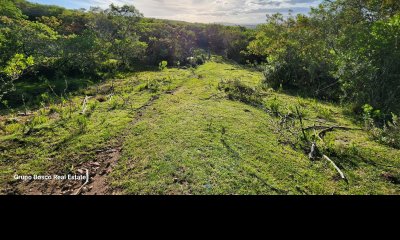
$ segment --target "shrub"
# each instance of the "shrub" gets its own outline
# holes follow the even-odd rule
[[[366,104],[362,107],[363,111],[363,118],[365,126],[365,128],[369,130],[372,128],[373,128],[378,125],[378,123],[382,123],[380,125],[382,128],[385,123],[382,116],[384,116],[383,115],[380,110],[374,109],[371,105],[367,104]]]
[[[218,85],[218,90],[223,91],[227,94],[227,98],[231,100],[238,101],[255,106],[263,105],[262,104],[262,95],[260,89],[256,88],[252,88],[243,84],[240,80],[237,79],[233,80],[221,81]]]
[[[270,103],[269,106],[270,109],[275,116],[278,116],[279,114],[279,112],[281,105],[279,102],[275,101],[274,101]]]
[[[397,115],[392,113],[390,121],[384,121],[383,124],[379,124],[384,116],[379,110],[376,110],[371,106],[367,104],[363,106],[365,128],[369,131],[373,138],[375,140],[382,144],[399,149],[400,147],[400,121]]]
[[[13,134],[19,132],[21,132],[23,130],[23,126],[19,123],[12,123],[14,124],[10,124],[4,127],[4,132],[5,130],[6,134]]]
[[[120,66],[120,61],[113,59],[108,59],[100,64],[100,70],[101,72],[107,74],[104,76],[108,77],[112,77],[111,76],[115,75],[115,74]]]
[[[198,56],[196,58],[196,65],[201,65],[205,63],[205,57],[202,55]]]
[[[109,101],[108,103],[109,105],[109,110],[114,110],[121,106],[122,104],[121,105],[121,101],[120,99],[116,97],[112,97]]]
[[[48,118],[44,115],[38,115],[34,117],[31,121],[34,126],[36,126],[47,123],[48,122]]]
[[[375,127],[370,130],[371,133],[374,139],[381,143],[389,146],[395,148],[400,149],[400,121],[397,115],[393,114],[392,115],[392,120],[388,122],[384,126],[383,128],[379,128]]]
[[[167,61],[163,61],[159,63],[159,70],[162,71],[166,69],[167,69],[168,62]]]

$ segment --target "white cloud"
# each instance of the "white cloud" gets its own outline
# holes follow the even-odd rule
[[[317,6],[320,0],[70,0],[68,4],[73,4],[80,7],[99,6],[104,8],[113,3],[120,5],[125,4],[133,4],[147,17],[174,19],[195,22],[220,22],[243,23],[260,23],[265,21],[265,15],[277,12],[288,13],[289,9],[292,9],[294,13],[307,13],[311,6]],[[63,1],[55,0],[53,4],[62,4]]]

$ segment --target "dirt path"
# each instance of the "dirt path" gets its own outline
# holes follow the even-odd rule
[[[79,189],[72,194],[93,195],[118,195],[120,191],[117,189],[113,189],[108,182],[107,179],[110,174],[112,170],[117,164],[122,154],[122,147],[124,139],[131,127],[138,123],[145,112],[155,101],[159,99],[159,94],[151,98],[148,102],[141,107],[136,110],[136,115],[123,134],[118,138],[118,142],[117,146],[112,148],[99,151],[97,156],[94,162],[90,162],[85,164],[83,168],[88,169],[93,169],[90,173],[90,179],[89,183],[80,190]]]
[[[17,182],[11,186],[6,190],[6,194],[41,195],[117,195],[121,193],[121,190],[113,188],[108,181],[108,177],[118,162],[122,154],[123,149],[122,147],[126,137],[134,126],[139,122],[146,111],[151,106],[164,94],[173,94],[181,88],[179,87],[171,91],[166,91],[154,96],[150,99],[142,106],[136,110],[136,115],[126,128],[123,134],[120,135],[112,146],[102,149],[96,150],[96,157],[91,161],[75,166],[73,173],[79,176],[85,176],[89,173],[89,181],[83,180],[79,181],[57,180],[21,182]]]

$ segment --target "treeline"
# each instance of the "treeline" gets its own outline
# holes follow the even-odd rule
[[[268,17],[267,23],[259,26],[256,39],[249,44],[249,51],[254,54],[265,56],[267,60],[265,75],[265,81],[272,87],[292,90],[316,97],[350,103],[358,113],[373,108],[373,118],[383,123],[391,118],[391,112],[400,114],[400,0],[342,0],[330,1],[326,0],[317,8],[312,10],[308,16],[299,15],[286,18],[278,14]]]
[[[71,10],[55,6],[50,6],[31,3],[23,0],[0,0],[0,77],[2,82],[0,99],[10,91],[16,79],[21,78],[31,81],[39,81],[43,79],[56,79],[62,76],[85,76],[101,79],[106,78],[118,71],[130,71],[141,65],[152,65],[157,66],[162,62],[167,62],[169,66],[180,66],[201,64],[212,54],[217,54],[244,64],[249,57],[243,52],[248,45],[254,32],[242,27],[228,27],[214,24],[208,25],[145,18],[134,6],[119,6],[111,5],[108,9],[94,8],[87,10]]]
[[[21,78],[38,81],[42,78],[56,78],[60,76],[86,76],[103,79],[119,71],[130,71],[141,65],[157,65],[166,61],[169,66],[191,66],[203,63],[213,53],[243,64],[261,65],[265,67],[265,83],[271,87],[332,101],[339,101],[353,105],[355,112],[361,113],[368,108],[375,119],[384,121],[393,113],[400,114],[400,50],[399,46],[400,22],[400,0],[348,0],[324,1],[318,8],[312,9],[309,15],[300,15],[285,17],[279,14],[268,16],[266,23],[253,30],[240,27],[230,27],[214,24],[198,24],[145,18],[134,6],[120,6],[111,5],[108,9],[92,8],[88,10],[70,10],[59,7],[35,4],[22,0],[0,0],[0,99],[11,89],[15,80]]]

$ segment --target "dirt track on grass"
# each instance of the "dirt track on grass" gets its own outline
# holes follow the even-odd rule
[[[133,126],[137,124],[148,108],[152,106],[154,102],[158,100],[162,94],[173,94],[181,88],[179,87],[171,91],[167,91],[153,97],[142,106],[136,110],[136,114],[134,118],[123,133],[117,139],[116,143],[106,148],[97,150],[96,153],[96,157],[91,161],[83,163],[74,167],[73,175],[84,176],[89,175],[89,181],[84,180],[78,181],[57,180],[53,179],[48,181],[26,181],[15,182],[6,189],[5,188],[5,193],[11,195],[117,195],[121,194],[121,190],[113,188],[110,183],[108,178],[114,168],[117,164],[122,154],[124,140]]]

